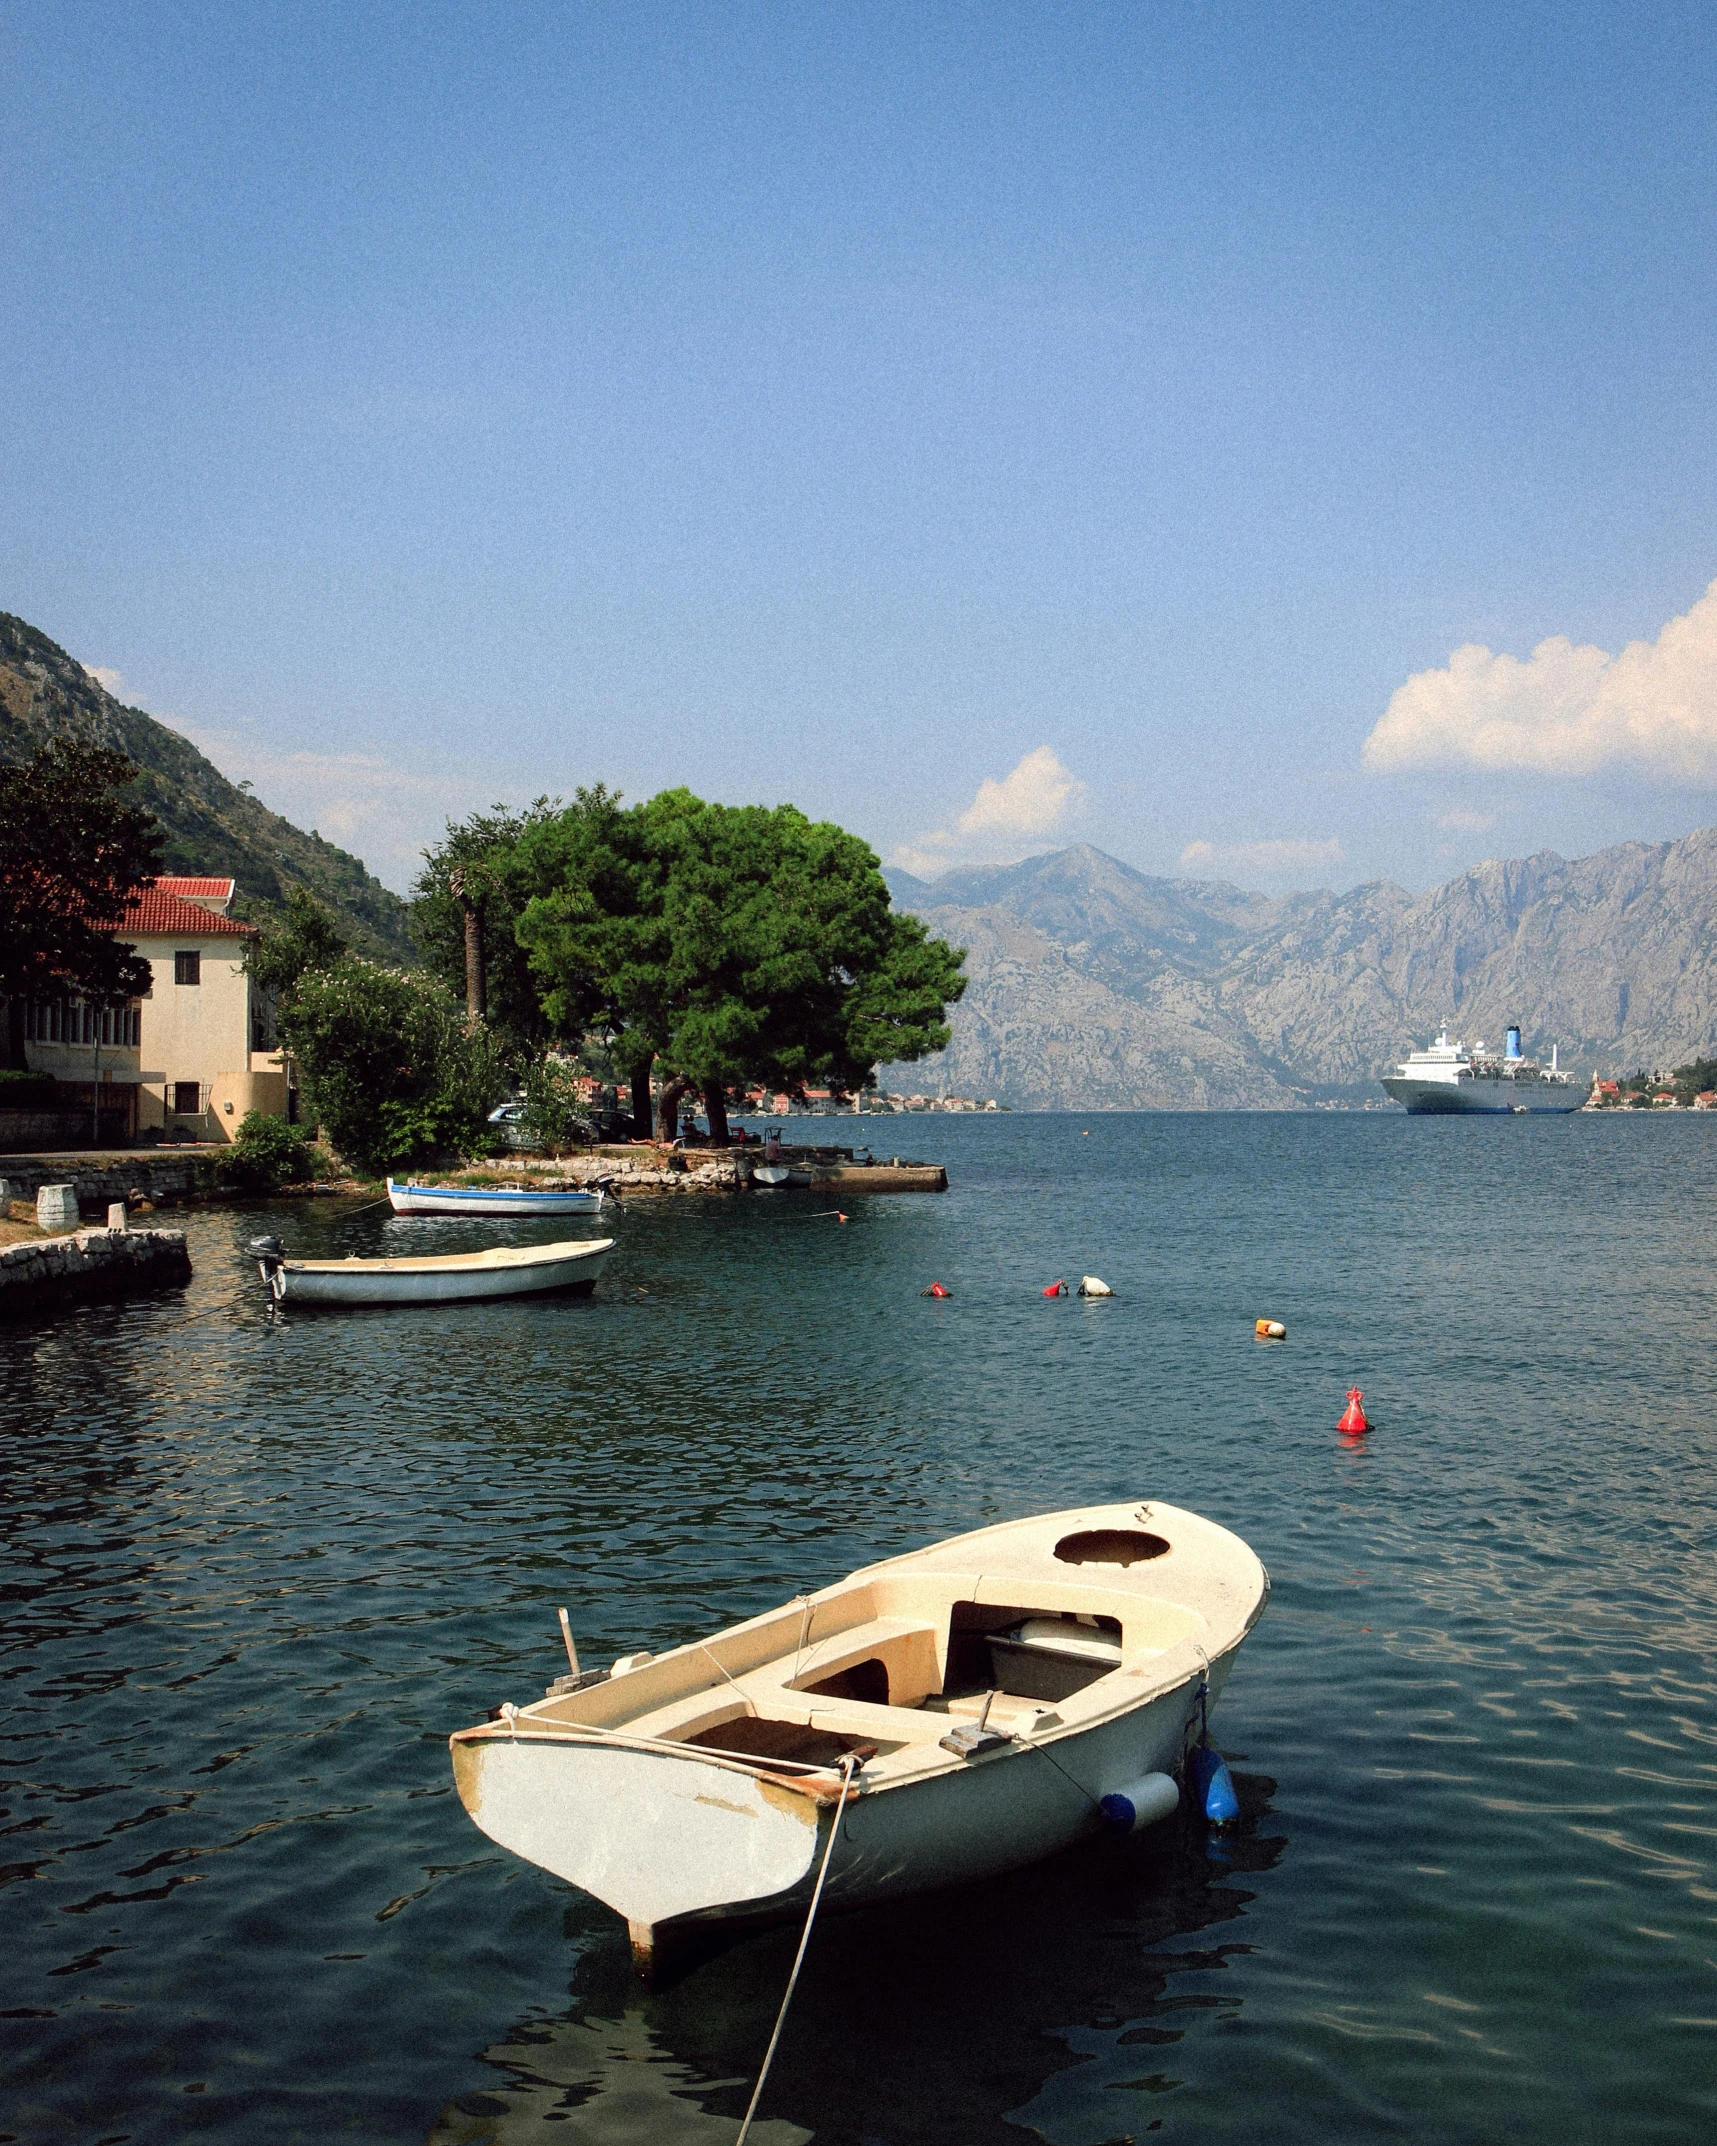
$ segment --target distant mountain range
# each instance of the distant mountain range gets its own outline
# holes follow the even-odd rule
[[[946,1054],[883,1072],[889,1086],[996,1097],[1018,1108],[1277,1108],[1379,1099],[1378,1073],[1444,1024],[1497,1044],[1512,1021],[1544,1057],[1559,1042],[1564,1063],[1582,1070],[1668,1067],[1717,1049],[1717,828],[1665,844],[1627,843],[1574,862],[1545,851],[1522,861],[1484,864],[1418,897],[1389,883],[1270,899],[1218,882],[1147,877],[1086,844],[1001,869],[952,873],[932,883],[889,871],[895,902],[968,951],[968,985]],[[335,910],[357,949],[392,962],[416,962],[407,906],[349,854],[297,828],[230,781],[185,739],[140,710],[122,705],[62,649],[21,619],[0,612],[0,761],[27,758],[54,733],[119,748],[141,768],[137,793],[166,829],[168,870],[233,875],[241,914],[263,917],[293,886],[307,888]]]
[[[128,754],[141,770],[133,795],[159,819],[167,835],[165,868],[178,873],[231,875],[237,882],[236,914],[254,919],[264,916],[295,886],[311,890],[339,916],[355,949],[387,961],[413,963],[420,959],[410,933],[407,905],[372,876],[358,859],[291,824],[227,779],[189,742],[141,710],[123,705],[61,648],[20,618],[0,612],[0,760],[28,760],[48,738],[58,733]]]
[[[895,902],[968,951],[968,991],[953,1016],[953,1042],[940,1058],[886,1070],[887,1084],[921,1092],[991,1095],[1018,1108],[1279,1108],[1380,1099],[1377,1074],[1443,1025],[1499,1046],[1509,1023],[1520,1024],[1527,1047],[1583,1071],[1667,1067],[1711,1051],[1717,1040],[1717,828],[1664,844],[1626,843],[1574,862],[1546,851],[1521,861],[1486,863],[1418,897],[1388,882],[1272,900],[1222,883],[1146,877],[1086,844],[1006,868],[952,873],[931,884],[890,871]]]

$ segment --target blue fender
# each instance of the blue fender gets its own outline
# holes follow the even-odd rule
[[[1212,1825],[1223,1826],[1233,1823],[1239,1817],[1239,1804],[1232,1777],[1226,1762],[1217,1751],[1207,1745],[1200,1745],[1190,1754],[1187,1765],[1187,1780],[1190,1800]]]

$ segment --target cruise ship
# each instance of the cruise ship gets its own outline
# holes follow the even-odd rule
[[[1470,1047],[1442,1032],[1427,1050],[1413,1052],[1381,1081],[1387,1093],[1413,1113],[1490,1112],[1569,1112],[1582,1108],[1588,1092],[1557,1066],[1555,1048],[1548,1070],[1521,1054],[1519,1027],[1508,1028],[1503,1058],[1487,1057],[1482,1040]]]

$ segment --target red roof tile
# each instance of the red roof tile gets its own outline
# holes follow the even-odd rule
[[[181,896],[187,899],[212,899],[230,900],[235,890],[235,881],[230,877],[161,875],[154,883],[155,890]]]
[[[187,938],[218,936],[253,936],[257,928],[217,913],[184,898],[172,888],[185,882],[160,881],[144,888],[129,901],[118,923],[107,927],[122,936],[135,934]]]

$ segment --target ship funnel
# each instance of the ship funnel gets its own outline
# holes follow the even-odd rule
[[[1505,1057],[1510,1060],[1517,1060],[1522,1056],[1521,1045],[1521,1032],[1518,1026],[1512,1025],[1507,1028],[1506,1036]]]

